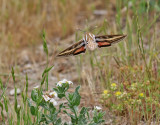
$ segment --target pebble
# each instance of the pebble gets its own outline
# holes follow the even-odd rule
[[[11,89],[9,93],[12,97],[15,93],[15,89],[12,89],[12,91]],[[21,92],[20,88],[17,88],[17,94],[18,96]]]

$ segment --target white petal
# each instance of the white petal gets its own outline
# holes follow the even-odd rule
[[[64,79],[61,81],[64,83],[68,82],[68,80]]]
[[[39,85],[36,86],[32,88],[37,89],[39,88]]]
[[[54,106],[58,104],[53,98],[50,100],[51,104],[52,102]]]
[[[101,110],[102,108],[98,106],[93,107],[98,110]]]
[[[58,84],[56,85],[61,87],[62,85],[62,81],[60,81],[57,83]]]
[[[57,97],[57,93],[54,91],[48,94],[51,96]]]
[[[72,81],[68,81],[68,84],[73,84],[73,82]]]
[[[50,100],[50,99],[51,98],[46,95],[42,95],[42,96],[46,102]]]
[[[22,106],[18,105],[17,104],[17,108],[20,108]]]

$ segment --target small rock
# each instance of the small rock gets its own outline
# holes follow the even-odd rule
[[[20,53],[19,58],[19,63],[22,65],[26,64],[30,62],[29,53],[29,51],[25,50],[24,50]]]
[[[15,93],[15,89],[13,89],[10,91],[10,95],[13,96]],[[17,94],[18,96],[21,92],[20,88],[17,88]]]
[[[106,15],[107,13],[107,11],[105,10],[95,10],[94,13],[96,15]]]
[[[30,63],[28,64],[27,64],[23,67],[22,72],[25,73],[32,73],[33,71],[33,67]]]

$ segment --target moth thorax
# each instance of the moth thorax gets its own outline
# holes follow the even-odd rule
[[[84,39],[84,40],[86,44],[88,49],[92,51],[97,48],[97,43],[95,41],[95,35],[91,33],[86,33],[83,39]]]
[[[94,40],[92,41],[89,40],[87,46],[88,49],[92,51],[96,49],[98,45],[97,44]]]

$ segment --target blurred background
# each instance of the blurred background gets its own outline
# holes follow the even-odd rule
[[[144,83],[148,82],[153,84],[160,83],[160,49],[159,51],[160,45],[160,0],[154,0],[93,0],[48,0],[44,1],[40,0],[32,1],[34,0],[12,0],[8,1],[4,0],[0,0],[0,76],[3,82],[5,83],[11,71],[11,67],[14,67],[18,87],[23,89],[26,73],[28,74],[29,80],[29,91],[31,91],[34,86],[38,85],[46,63],[46,56],[43,50],[42,30],[45,29],[49,55],[50,65],[54,65],[54,69],[50,72],[49,81],[49,86],[54,86],[57,81],[65,78],[74,82],[76,85],[81,84],[82,86],[82,93],[84,96],[84,100],[83,105],[90,105],[99,104],[98,99],[96,101],[95,97],[99,97],[103,90],[108,88],[113,81],[125,89],[127,85],[131,85],[133,82]],[[98,49],[92,53],[88,52],[84,54],[69,57],[55,58],[55,55],[67,47],[81,39],[83,36],[83,32],[79,31],[78,29],[91,32],[95,34],[127,34],[127,38],[121,42],[111,47],[107,48]],[[8,89],[11,90],[15,87],[10,79]],[[156,84],[152,91],[157,90],[158,92],[159,84]],[[90,101],[85,101],[85,98],[90,99]]]

